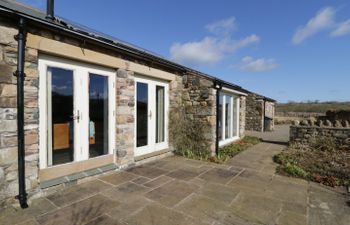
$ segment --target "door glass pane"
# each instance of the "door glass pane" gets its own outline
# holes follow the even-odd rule
[[[223,123],[223,96],[224,95],[220,94],[219,99],[218,111],[218,115],[217,116],[219,117],[218,120],[219,121],[218,128],[219,131],[217,132],[219,133],[218,136],[219,140],[223,140],[222,133],[223,125],[222,127]]]
[[[232,111],[232,102],[231,104],[232,97],[228,95],[226,95],[225,100],[225,118],[226,116],[225,125],[225,138],[231,138],[232,136],[231,132],[232,124],[232,115],[231,117]]]
[[[165,110],[164,105],[164,87],[162,86],[156,86],[156,143],[164,142],[164,124],[165,126],[164,116],[165,112],[163,111]]]
[[[238,112],[237,108],[238,104],[238,99],[236,96],[233,100],[233,119],[232,117],[233,134],[231,135],[236,136],[238,136],[237,122],[239,114],[238,116]]]
[[[73,106],[74,102],[73,77],[73,71],[57,68],[52,68],[48,67],[48,83],[47,87],[48,95],[48,134],[48,165],[56,165],[70,162],[74,160],[74,131],[73,112],[74,108]]]
[[[108,107],[108,77],[95,74],[90,74],[89,77],[89,154],[90,158],[103,155],[108,154]]]
[[[145,83],[138,82],[137,85],[137,106],[136,110],[137,120],[137,147],[139,147],[144,146],[148,144],[148,85]]]

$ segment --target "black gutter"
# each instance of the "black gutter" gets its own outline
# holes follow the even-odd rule
[[[25,181],[25,151],[24,128],[24,79],[25,75],[24,73],[25,53],[26,39],[27,35],[26,30],[26,22],[24,18],[20,16],[18,26],[18,33],[15,37],[18,43],[17,54],[17,69],[14,74],[17,78],[17,124],[18,146],[18,175],[19,193],[16,197],[19,201],[21,208],[27,208],[28,206],[27,201],[27,197]]]
[[[218,157],[219,151],[219,118],[219,106],[220,96],[220,92],[222,88],[222,84],[221,83],[216,81],[214,84],[214,89],[216,89],[216,133],[215,148],[215,152]]]

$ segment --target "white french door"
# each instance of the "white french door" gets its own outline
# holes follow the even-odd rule
[[[168,148],[168,109],[169,105],[168,88],[168,83],[156,80],[138,77],[135,80],[135,108],[136,106],[135,115],[136,120],[135,127],[135,156],[139,156]]]
[[[39,57],[40,87],[39,93],[40,115],[40,168],[44,168],[57,165],[86,160],[91,158],[113,153],[115,142],[115,75],[113,71],[99,67],[54,57],[44,55]]]

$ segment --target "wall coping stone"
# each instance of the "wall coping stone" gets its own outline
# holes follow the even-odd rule
[[[350,127],[337,127],[321,126],[323,127],[317,126],[307,126],[303,125],[305,126],[299,125],[292,125],[289,127],[297,128],[312,129],[325,129],[340,130],[350,130]]]

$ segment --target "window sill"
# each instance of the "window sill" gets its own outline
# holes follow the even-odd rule
[[[239,140],[241,138],[238,136],[236,136],[234,137],[220,141],[219,142],[219,147],[222,147],[226,145],[230,144],[235,141]]]

